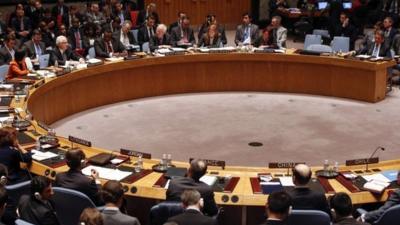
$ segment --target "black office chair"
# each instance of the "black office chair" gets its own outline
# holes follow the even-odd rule
[[[324,225],[329,225],[331,224],[330,217],[328,214],[322,211],[316,210],[292,210],[288,218],[288,224],[293,225],[309,225],[313,224]]]
[[[17,216],[16,211],[19,200],[22,195],[30,195],[30,185],[31,181],[29,180],[27,181],[22,182],[15,184],[6,186],[7,193],[9,197],[6,205],[6,209],[4,214],[2,218],[4,222],[9,223],[13,223],[17,218]]]
[[[152,207],[150,211],[150,225],[163,225],[168,219],[169,218],[182,213],[184,212],[184,209],[181,202],[171,202],[165,201],[167,202],[162,202]]]

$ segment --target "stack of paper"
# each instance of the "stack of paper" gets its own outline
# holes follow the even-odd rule
[[[378,193],[382,193],[390,184],[390,180],[380,173],[376,174],[361,176],[367,181],[363,186],[363,188],[372,192]]]
[[[204,175],[204,176],[200,178],[200,182],[201,180],[202,182],[208,184],[206,185],[212,186],[216,183],[217,179],[217,177],[215,176]]]
[[[48,152],[43,152],[35,150],[30,151],[33,153],[32,157],[34,160],[41,161],[52,158],[58,157],[58,155],[54,153],[47,151]]]
[[[98,172],[99,176],[101,179],[114,180],[120,181],[121,180],[132,174],[132,172],[129,172],[121,171],[117,169],[113,169],[95,166],[88,166],[83,169],[82,172],[84,175],[89,176],[92,174],[92,170],[96,170]]]
[[[293,182],[293,178],[291,177],[280,177],[279,179],[282,186],[295,186]]]
[[[99,63],[102,61],[100,59],[92,58],[88,60],[87,59],[87,63],[92,64]]]

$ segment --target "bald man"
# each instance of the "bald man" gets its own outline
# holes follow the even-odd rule
[[[312,190],[308,184],[309,184],[312,174],[311,168],[304,164],[297,164],[293,169],[293,182],[295,185],[294,189],[286,192],[291,196],[293,209],[312,210],[320,210],[325,212],[330,216],[330,211],[327,200],[324,193],[316,190]]]
[[[199,180],[203,176],[204,176],[207,170],[207,165],[204,161],[195,159],[191,162],[187,177],[179,177],[173,178],[170,182],[166,195],[167,197],[166,201],[181,201],[181,195],[185,190],[192,189],[197,190],[201,195],[204,200],[204,205],[203,212],[205,215],[212,216],[217,214],[218,210],[214,198],[214,194],[212,188],[206,184]]]

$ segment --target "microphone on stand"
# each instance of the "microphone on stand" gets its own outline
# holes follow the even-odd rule
[[[373,152],[369,158],[368,159],[366,163],[366,172],[370,172],[369,168],[368,170],[370,160],[371,160],[378,150],[386,151],[385,150],[385,148],[381,146],[378,146]]]

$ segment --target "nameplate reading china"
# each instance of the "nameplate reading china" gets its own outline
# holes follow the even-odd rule
[[[371,159],[366,158],[360,159],[346,160],[346,166],[362,165],[369,164],[379,163],[379,158],[377,157],[375,158],[369,158]]]
[[[50,127],[42,122],[41,121],[37,121],[37,125],[43,129],[47,131],[51,128]]]
[[[137,151],[126,149],[121,148],[120,150],[120,154],[124,155],[137,157],[142,156],[142,158],[149,159],[151,159],[151,154]]]
[[[89,147],[93,146],[92,145],[91,142],[83,139],[71,136],[70,137],[69,135],[68,140],[71,142],[83,145]]]
[[[201,159],[199,159],[205,162],[208,166],[213,166],[222,167],[220,168],[225,169],[226,162],[225,161],[217,160]],[[190,158],[189,163],[194,160],[194,158]]]
[[[292,168],[299,164],[306,164],[303,162],[270,162],[268,165],[269,168],[279,169],[280,168]]]

